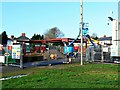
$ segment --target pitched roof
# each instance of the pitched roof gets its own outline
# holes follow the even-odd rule
[[[16,39],[19,41],[29,41],[31,40],[27,37],[25,36],[21,36]]]
[[[112,40],[112,36],[108,37],[102,37],[97,40],[101,41]]]
[[[12,41],[12,39],[10,38],[7,39]]]

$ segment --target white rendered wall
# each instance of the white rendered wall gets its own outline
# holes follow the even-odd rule
[[[117,20],[113,20],[112,23],[112,45],[113,43],[111,50],[111,56],[120,56],[120,22]]]

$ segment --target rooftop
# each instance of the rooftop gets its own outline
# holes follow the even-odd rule
[[[97,40],[101,41],[112,40],[112,36],[108,37],[102,37]]]
[[[26,34],[24,33],[23,32],[21,36],[17,38],[17,41],[30,41],[30,39],[24,35]]]

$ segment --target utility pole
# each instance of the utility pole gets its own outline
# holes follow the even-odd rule
[[[81,22],[80,20],[81,33],[81,65],[83,65],[83,0],[80,0],[80,18]]]

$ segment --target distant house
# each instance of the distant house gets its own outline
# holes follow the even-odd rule
[[[11,35],[10,39],[9,37],[7,41],[7,46],[8,46],[18,43],[26,41],[30,41],[30,39],[29,38],[25,36],[25,33],[21,33],[23,34],[17,38],[14,37],[14,35]]]
[[[9,37],[7,41],[7,46],[10,46],[14,44],[12,43],[17,43],[17,41],[15,37],[13,36],[15,35],[11,35],[10,39]]]
[[[112,45],[112,36],[108,37],[104,36],[105,37],[102,37],[98,39],[101,45]]]
[[[7,46],[12,45],[13,44],[13,40],[10,38],[8,38],[7,42]]]
[[[31,40],[27,37],[26,37],[25,33],[22,33],[22,35],[20,37],[16,38],[17,42],[20,42],[29,41]]]
[[[30,50],[28,50],[26,48],[27,47],[25,46],[30,44],[25,42],[29,42],[31,40],[27,37],[26,37],[25,33],[21,33],[23,34],[15,40],[18,40],[16,41],[20,43],[21,41],[23,44],[23,52],[25,55],[26,51],[26,50],[28,51],[26,52],[30,52]]]

